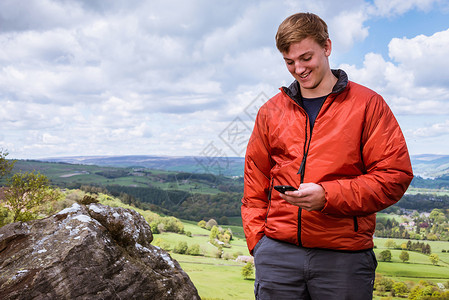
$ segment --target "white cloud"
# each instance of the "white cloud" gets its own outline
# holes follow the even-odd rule
[[[428,127],[423,127],[418,129],[411,132],[412,137],[432,137],[444,135],[449,135],[449,120],[445,120],[447,121],[443,123],[436,123]]]
[[[433,5],[443,1],[439,0],[374,0],[374,7],[372,7],[371,13],[376,15],[385,16],[399,15],[416,8],[423,11],[429,11]]]
[[[386,61],[380,54],[368,53],[365,57],[362,69],[352,65],[340,65],[343,69],[347,70],[353,80],[368,86],[383,95],[392,108],[396,113],[415,114],[449,114],[449,63],[446,56],[445,49],[449,48],[449,29],[430,36],[421,35],[410,39],[404,38],[394,38],[389,44],[389,55],[392,61]]]
[[[334,17],[329,25],[331,29],[330,30],[331,39],[335,42],[341,52],[345,51],[351,48],[355,42],[364,40],[368,35],[368,28],[364,26],[364,23],[368,18],[365,12],[361,10],[354,10],[352,11],[343,11],[339,14]]]
[[[365,24],[374,15],[396,15],[413,9],[428,10],[436,5],[436,1],[376,1],[374,5],[362,0],[338,1],[325,0],[309,1],[229,1],[225,4],[206,0],[181,1],[177,0],[126,1],[114,0],[105,2],[100,0],[66,1],[47,0],[4,0],[0,4],[0,146],[8,150],[12,156],[26,158],[64,155],[111,154],[198,154],[211,142],[231,156],[231,151],[220,139],[219,134],[238,116],[251,128],[252,120],[244,112],[261,92],[273,96],[281,85],[289,85],[292,80],[275,46],[274,37],[279,23],[288,15],[301,11],[310,11],[318,14],[328,23],[335,54],[342,53],[370,37],[370,28]],[[384,58],[374,50],[366,56],[362,68],[350,63],[344,66],[353,79],[381,92],[396,112],[408,114],[449,112],[447,102],[448,65],[443,52],[448,47],[446,31],[430,36],[419,36],[413,39],[393,39],[390,44],[390,58]]]
[[[389,45],[389,54],[392,59],[397,62],[403,70],[410,70],[414,75],[415,85],[420,86],[445,87],[449,87],[449,61],[447,58],[447,50],[449,46],[449,28],[448,30],[436,33],[431,36],[420,35],[410,39],[404,38],[394,38]]]

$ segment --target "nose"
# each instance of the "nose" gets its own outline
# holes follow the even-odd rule
[[[298,74],[298,75],[303,73],[306,69],[304,65],[299,62],[295,62],[295,73]]]

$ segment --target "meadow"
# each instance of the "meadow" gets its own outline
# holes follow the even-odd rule
[[[171,256],[179,262],[197,288],[202,299],[253,299],[254,276],[248,279],[244,279],[241,274],[242,267],[246,264],[232,260],[219,259],[211,257],[216,247],[209,243],[208,230],[199,227],[193,222],[184,221],[185,231],[192,232],[192,237],[171,233],[154,234],[155,239],[159,238],[169,243],[172,249],[178,242],[183,241],[190,245],[197,243],[201,246],[203,256],[193,256],[176,254],[171,251]],[[436,253],[440,259],[438,265],[434,265],[429,261],[429,256],[417,252],[409,251],[410,260],[404,263],[399,258],[400,250],[389,249],[392,253],[392,262],[383,262],[379,261],[376,273],[395,281],[410,282],[418,282],[423,279],[436,283],[445,283],[449,281],[449,253],[441,251],[449,249],[449,242],[433,241],[423,241],[429,243],[432,249],[432,253]],[[224,253],[249,255],[245,240],[241,238],[235,237],[231,242],[231,248],[223,248]],[[386,249],[385,245],[386,239],[376,237],[375,242],[376,247],[375,252],[377,254]],[[407,241],[403,239],[393,239],[398,246]]]

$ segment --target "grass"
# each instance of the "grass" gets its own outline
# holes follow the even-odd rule
[[[224,299],[245,300],[254,298],[254,277],[246,280],[241,276],[241,270],[244,265],[243,263],[237,263],[233,261],[225,261],[221,259],[214,259],[206,257],[194,257],[176,254],[171,254],[172,257],[178,261],[183,269],[189,276],[199,292],[201,299]]]

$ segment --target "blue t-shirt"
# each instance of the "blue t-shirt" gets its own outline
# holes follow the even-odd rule
[[[316,118],[322,105],[327,97],[328,96],[321,96],[323,97],[313,98],[302,98],[303,102],[303,106],[307,114],[308,114],[310,123],[311,129],[313,129]]]

